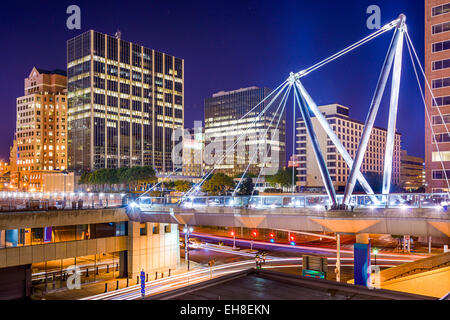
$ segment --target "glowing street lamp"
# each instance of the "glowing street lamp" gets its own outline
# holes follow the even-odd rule
[[[185,235],[185,260],[187,260],[187,266],[188,272],[190,269],[189,250],[189,239],[190,233],[194,232],[193,231],[193,228],[186,225],[185,224],[185,229],[184,227],[183,231]]]
[[[376,248],[375,247],[372,251],[373,255],[374,254],[375,261],[374,262],[376,267],[376,257],[379,252],[380,251]]]
[[[237,249],[236,248],[235,243],[236,240],[235,235],[235,231],[231,231],[230,234],[233,238],[233,250]]]

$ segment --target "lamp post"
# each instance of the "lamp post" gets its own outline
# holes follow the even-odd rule
[[[339,282],[340,282],[341,274],[341,266],[340,255],[341,257],[340,250],[340,234],[336,234],[337,250],[336,270],[336,281]]]
[[[252,232],[253,238],[251,242],[251,250],[253,250],[253,244],[256,239],[257,233],[258,232],[254,231]]]
[[[63,195],[64,193],[63,206],[63,210],[65,209],[66,205],[66,176],[68,175],[68,171],[67,170],[63,170],[62,172],[63,176],[63,188],[64,192]]]
[[[380,251],[376,248],[375,247],[372,251],[373,255],[374,254],[375,261],[374,262],[375,267],[376,265],[376,257],[379,252]]]
[[[193,228],[186,225],[185,226],[184,230],[185,236],[185,260],[187,260],[188,268],[188,272],[190,269],[189,252],[189,239],[190,233],[194,232],[193,231]]]
[[[233,236],[233,250],[237,249],[236,248],[235,243],[236,239],[235,235],[235,231],[231,231],[231,235]]]

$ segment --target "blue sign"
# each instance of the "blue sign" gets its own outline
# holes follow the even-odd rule
[[[326,274],[323,272],[316,271],[312,270],[302,270],[302,276],[304,277],[320,279],[326,279]]]
[[[142,270],[140,274],[141,284],[141,293],[144,297],[145,293],[145,272],[143,271]]]
[[[368,281],[369,277],[369,272],[371,263],[370,258],[370,244],[365,244],[355,243],[354,246],[354,277],[356,285],[367,286]]]

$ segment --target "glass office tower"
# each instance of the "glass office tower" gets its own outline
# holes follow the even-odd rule
[[[215,163],[205,163],[205,169],[210,170],[215,167],[215,172],[221,172],[232,176],[243,172],[248,168],[248,172],[257,175],[261,172],[261,168],[271,168],[272,174],[276,173],[278,169],[285,166],[286,162],[285,123],[285,112],[281,114],[281,109],[276,113],[277,108],[281,102],[281,98],[277,99],[262,116],[257,116],[269,105],[270,99],[261,103],[272,92],[270,88],[251,87],[227,92],[221,91],[206,99],[204,103],[205,129],[205,142],[206,147],[214,141],[219,141],[219,146],[213,151],[218,152]],[[241,134],[246,134],[246,138],[239,141],[245,146],[241,151],[237,145],[231,153],[229,146],[238,141]],[[230,152],[222,162],[221,155],[225,155],[229,150]],[[278,123],[278,134],[274,133]],[[253,156],[255,152],[259,152],[257,156]],[[253,110],[259,103],[260,105]]]
[[[110,168],[140,166],[152,166],[159,172],[173,172],[172,155],[173,144],[172,135],[175,128],[184,127],[184,60],[120,39],[120,35],[114,37],[91,30],[67,41],[69,147],[69,168],[79,171],[87,171],[102,168]]]

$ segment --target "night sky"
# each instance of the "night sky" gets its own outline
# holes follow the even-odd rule
[[[309,0],[210,0],[86,1],[3,1],[0,15],[1,55],[0,97],[2,113],[0,131],[0,157],[8,159],[15,128],[16,115],[15,108],[16,98],[23,95],[23,81],[34,66],[46,69],[66,69],[66,40],[90,29],[114,35],[118,28],[122,33],[122,39],[140,44],[185,59],[185,127],[193,127],[193,120],[203,120],[203,101],[214,93],[223,90],[231,90],[255,85],[275,88],[286,79],[291,71],[297,72],[310,66],[373,32],[366,27],[366,8],[373,4],[381,6],[382,24],[394,20],[401,13],[406,14],[409,31],[421,59],[423,59],[424,33],[424,0],[347,0],[343,1]],[[363,47],[303,79],[304,85],[319,105],[337,103],[349,106],[352,117],[364,121],[392,35],[390,31]],[[404,66],[400,98],[398,130],[403,134],[402,145],[411,155],[424,156],[424,109],[405,45]],[[81,7],[82,30],[67,30],[66,25],[66,8],[73,3]],[[377,120],[377,126],[387,127],[389,90],[387,90]],[[292,146],[292,121],[288,121],[288,146]]]

